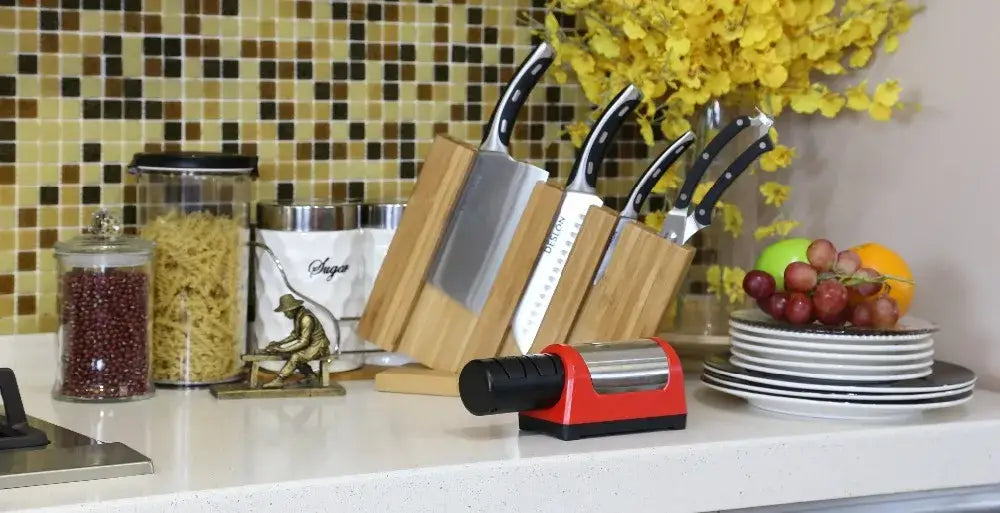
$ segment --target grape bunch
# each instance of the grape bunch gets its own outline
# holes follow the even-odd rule
[[[785,291],[776,290],[776,279],[766,271],[754,270],[747,273],[743,282],[744,291],[757,301],[758,306],[776,320],[802,325],[817,321],[825,325],[836,326],[851,325],[861,327],[892,328],[899,320],[899,311],[897,301],[883,292],[887,277],[870,268],[864,268],[858,254],[851,250],[837,251],[833,243],[826,239],[817,239],[810,244],[806,252],[807,262],[794,262],[787,265],[783,274]]]

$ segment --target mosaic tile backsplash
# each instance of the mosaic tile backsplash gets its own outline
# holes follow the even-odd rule
[[[52,247],[56,241],[76,236],[99,206],[118,210],[128,224],[135,224],[135,182],[124,167],[135,152],[161,150],[218,150],[260,155],[256,198],[398,201],[407,197],[434,134],[444,132],[476,143],[501,88],[532,45],[528,18],[540,19],[544,2],[475,0],[461,2],[238,0],[0,0],[0,334],[51,331],[56,328],[56,285]],[[562,133],[562,126],[586,109],[575,86],[544,84],[535,89],[516,126],[513,153],[565,177],[575,152]],[[642,143],[622,142],[606,162],[601,188],[614,208],[631,185],[632,165],[616,154],[643,157],[648,153]],[[635,141],[635,134],[623,133],[621,139]]]

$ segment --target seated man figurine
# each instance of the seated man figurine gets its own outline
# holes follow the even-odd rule
[[[315,373],[307,362],[329,356],[329,341],[322,326],[312,312],[303,306],[303,301],[295,298],[290,294],[286,294],[280,297],[278,306],[274,311],[282,313],[288,318],[294,321],[293,331],[283,340],[271,342],[262,352],[269,354],[276,354],[287,358],[287,362],[280,370],[277,377],[263,386],[263,388],[279,388],[283,386],[286,380],[296,369],[308,379],[316,379]]]

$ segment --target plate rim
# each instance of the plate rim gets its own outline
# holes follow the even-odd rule
[[[954,401],[930,403],[904,404],[866,404],[818,401],[802,398],[774,396],[745,391],[728,389],[713,384],[702,382],[706,386],[710,387],[720,392],[739,397],[743,394],[756,397],[754,398],[794,404],[805,404],[829,406],[837,408],[865,410],[888,411],[923,411],[933,409],[938,409],[962,404],[971,400],[974,395],[974,389],[967,395]],[[749,401],[751,397],[743,397]]]
[[[918,373],[902,374],[887,376],[861,375],[850,375],[815,373],[803,373],[792,370],[780,369],[765,367],[751,363],[747,363],[740,365],[732,362],[732,356],[730,360],[733,365],[742,366],[747,369],[768,374],[783,375],[813,379],[834,381],[866,382],[868,383],[894,381],[924,377],[931,374],[932,370],[929,367],[926,372]]]
[[[779,347],[770,347],[765,344],[758,344],[731,337],[731,347],[743,346],[744,349],[758,351],[764,353],[772,353],[788,356],[834,360],[849,360],[873,362],[878,361],[886,361],[890,362],[915,360],[934,357],[934,350],[930,349],[919,352],[896,354],[859,354],[816,351],[817,352],[801,351]]]
[[[810,334],[826,336],[855,337],[859,336],[868,337],[893,337],[922,334],[931,334],[940,330],[939,324],[914,316],[905,316],[900,319],[900,323],[910,322],[925,325],[925,327],[909,328],[903,328],[895,327],[891,329],[845,327],[839,326],[828,326],[814,323],[802,325],[795,325],[787,323],[780,323],[758,308],[744,308],[730,313],[729,318],[731,322],[735,321],[767,329],[798,334]],[[851,331],[868,331],[873,333],[864,333],[856,334]],[[759,319],[745,318],[748,314],[758,317]]]
[[[744,332],[737,328],[731,326],[728,333],[730,338],[737,337],[744,338],[748,341],[785,347],[813,348],[819,350],[828,350],[833,349],[863,352],[874,352],[878,351],[893,352],[903,352],[921,350],[934,347],[935,341],[932,336],[925,340],[919,339],[910,342],[920,342],[911,344],[847,344],[803,341],[780,338],[768,338],[755,333]]]
[[[706,377],[724,385],[768,395],[821,399],[826,399],[849,402],[853,399],[868,400],[883,400],[891,403],[901,401],[941,398],[966,392],[975,389],[974,383],[957,389],[933,392],[908,394],[873,394],[849,397],[850,394],[842,392],[828,392],[785,390],[770,390],[765,387],[727,381],[724,376],[716,376],[712,370],[701,374],[702,379]],[[795,394],[810,394],[809,396]]]
[[[846,383],[831,384],[790,382],[772,378],[745,374],[734,374],[729,371],[714,367],[706,359],[702,364],[721,374],[763,383],[770,384],[790,386],[791,385],[808,390],[814,390],[847,391],[863,391],[871,393],[882,393],[891,394],[911,390],[915,392],[928,390],[928,388],[916,388],[911,386],[899,388],[880,386],[868,386]],[[974,374],[972,380],[956,385],[945,385],[931,388],[931,390],[947,390],[976,384],[979,377]],[[713,356],[724,358],[727,353],[719,353]]]
[[[778,367],[800,367],[805,369],[828,370],[861,371],[870,371],[873,373],[881,371],[893,372],[894,371],[900,371],[917,370],[925,367],[930,368],[933,364],[933,357],[925,358],[919,362],[902,365],[864,365],[836,364],[790,361],[766,358],[745,354],[742,349],[734,347],[731,350],[731,354],[739,357],[753,363],[758,363],[764,365],[768,365],[772,364]]]

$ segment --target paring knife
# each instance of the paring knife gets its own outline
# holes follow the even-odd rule
[[[601,114],[590,130],[571,170],[561,206],[542,252],[539,257],[514,316],[512,327],[515,342],[522,354],[529,351],[550,303],[568,257],[590,206],[602,206],[604,201],[596,194],[597,172],[609,146],[620,127],[642,99],[642,92],[633,85],[629,85],[618,93]]]
[[[706,149],[685,179],[676,201],[665,219],[661,235],[678,244],[686,244],[694,234],[711,224],[712,215],[717,203],[727,188],[760,156],[774,149],[774,144],[768,132],[774,121],[761,112],[757,116],[739,118],[725,128],[707,145]],[[691,202],[691,196],[709,163],[713,160],[723,146],[738,133],[749,126],[756,126],[764,135],[760,137],[734,160],[719,177],[705,195],[699,204],[690,213],[688,208]],[[715,144],[720,138],[724,138],[722,144]],[[702,162],[706,162],[704,166],[698,167]]]
[[[689,131],[672,142],[643,173],[633,187],[627,199],[626,205],[621,212],[608,247],[605,252],[595,276],[594,283],[598,282],[603,276],[609,263],[622,231],[627,224],[637,219],[642,207],[652,190],[666,172],[677,160],[695,141],[695,135]]]
[[[548,179],[549,174],[545,170],[513,159],[509,154],[508,147],[516,118],[530,92],[553,61],[555,51],[543,41],[522,63],[501,96],[490,119],[479,150],[428,274],[430,283],[474,313],[481,312],[504,256],[535,185]]]

